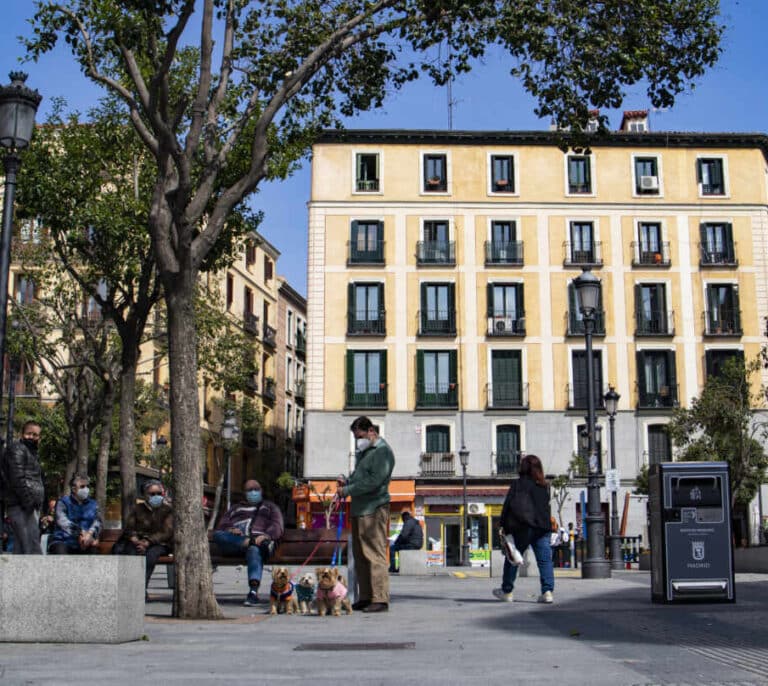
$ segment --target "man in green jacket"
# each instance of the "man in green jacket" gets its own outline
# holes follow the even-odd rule
[[[387,611],[389,603],[388,546],[390,498],[389,485],[395,461],[391,448],[378,434],[377,429],[367,417],[361,416],[356,419],[350,427],[356,440],[357,460],[355,470],[347,479],[339,476],[337,493],[339,497],[351,496],[350,510],[352,530],[352,542],[360,596],[353,607],[367,613]]]

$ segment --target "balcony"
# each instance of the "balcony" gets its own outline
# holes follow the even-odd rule
[[[587,266],[595,267],[603,265],[601,249],[601,242],[595,242],[590,246],[575,245],[570,242],[564,242],[564,261],[563,263],[565,267],[572,267],[576,266],[580,267]]]
[[[348,242],[349,249],[348,266],[355,265],[383,265],[385,261],[384,254],[384,240],[377,240],[374,245],[370,245],[370,240],[366,246],[361,247],[356,243]]]
[[[303,448],[304,442],[304,429],[297,429],[294,434],[293,439],[294,446],[299,449]]]
[[[420,454],[420,468],[419,475],[423,477],[451,477],[455,476],[455,455],[449,452],[445,453],[425,452]]]
[[[674,311],[652,310],[649,312],[635,312],[635,319],[636,326],[635,333],[635,337],[670,337],[674,336]]]
[[[304,333],[299,330],[296,334],[294,347],[297,354],[302,355],[306,355],[306,337]]]
[[[512,476],[518,474],[521,455],[520,451],[500,451],[492,454],[492,461],[495,468],[495,474],[499,476]]]
[[[380,184],[379,179],[356,179],[356,192],[378,192],[380,188]]]
[[[588,383],[576,383],[574,384],[568,384],[566,388],[568,395],[568,402],[567,409],[572,410],[587,410],[588,406],[588,399],[587,395],[588,387]],[[595,409],[602,409],[604,406],[604,401],[601,381],[594,381]]]
[[[366,311],[357,312],[348,314],[347,331],[347,335],[352,336],[384,336],[386,333],[386,312],[381,309],[378,313]]]
[[[294,394],[297,399],[303,399],[305,396],[305,382],[303,379],[296,381],[294,390]]]
[[[733,311],[721,310],[717,312],[705,311],[703,315],[705,326],[704,334],[707,336],[713,336],[728,337],[741,336],[743,332],[741,325],[740,311]]]
[[[254,393],[258,390],[258,383],[255,373],[247,377],[245,381],[245,386],[247,392]]]
[[[661,386],[656,390],[650,390],[638,387],[638,398],[637,405],[638,409],[670,409],[678,406],[678,386],[675,384]]]
[[[424,192],[447,192],[447,180],[445,176],[433,176],[426,179],[424,183]]]
[[[486,386],[487,409],[528,409],[528,383],[510,382],[495,382]]]
[[[454,383],[426,383],[422,382],[417,384],[416,393],[416,408],[421,409],[458,408],[458,384]]]
[[[699,243],[700,267],[734,267],[738,266],[738,261],[735,255],[735,243],[718,247],[705,244]]]
[[[256,315],[249,311],[245,311],[243,317],[243,327],[244,331],[250,334],[254,335],[258,335],[258,325],[259,319]]]
[[[524,264],[523,241],[506,242],[498,241],[485,241],[485,262],[486,266],[492,265],[505,266],[520,266]]]
[[[525,313],[519,313],[518,317],[499,315],[488,317],[487,324],[487,335],[494,337],[520,337],[526,335],[526,326]]]
[[[566,323],[566,336],[585,336],[585,325],[584,320],[578,317],[576,312],[568,310],[565,315]],[[606,336],[605,321],[605,310],[596,310],[593,324],[593,336]]]
[[[265,323],[263,330],[263,340],[264,344],[275,349],[276,345],[276,329],[272,327]]]
[[[632,252],[632,265],[638,267],[638,266],[647,267],[661,267],[659,268],[669,267],[671,263],[669,242],[662,242],[657,250],[650,250],[648,245],[641,242],[631,242]]]
[[[455,241],[418,241],[416,256],[418,265],[423,266],[448,265],[455,265]]]
[[[419,329],[418,336],[456,336],[455,311],[451,310],[447,311],[437,310],[420,310],[418,313]]]
[[[270,377],[265,377],[263,381],[262,388],[262,397],[269,400],[274,401],[276,398],[276,385],[274,379]]]
[[[355,408],[364,409],[387,409],[387,383],[374,384],[358,383],[351,382],[346,384],[345,409],[351,409]]]

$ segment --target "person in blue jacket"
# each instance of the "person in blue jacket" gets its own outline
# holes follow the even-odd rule
[[[48,548],[48,554],[87,554],[97,552],[99,540],[102,528],[102,520],[97,501],[90,497],[89,478],[83,475],[75,474],[70,481],[71,493],[59,499],[55,509],[55,527],[49,541]]]

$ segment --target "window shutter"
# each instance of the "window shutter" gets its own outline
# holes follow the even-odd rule
[[[677,385],[676,376],[676,353],[674,350],[666,351],[666,368],[667,382],[670,387],[671,393]]]
[[[524,297],[524,284],[521,283],[516,286],[516,305],[517,317],[519,318],[523,317],[525,312]]]
[[[416,370],[417,388],[423,391],[424,383],[424,351],[418,350],[416,356]]]
[[[708,242],[707,229],[708,225],[705,223],[700,224],[700,239],[702,247],[705,251],[709,251],[710,247]]]
[[[380,384],[387,384],[388,375],[387,370],[387,350],[380,351]]]
[[[734,320],[738,318],[739,312],[739,294],[737,286],[732,286],[729,290],[729,303],[731,310],[731,315]]]
[[[710,160],[709,168],[710,174],[710,184],[714,186],[721,185],[723,176],[722,171],[722,160],[718,159]]]
[[[348,350],[346,353],[346,378],[347,388],[350,389],[354,388],[354,351]]]
[[[453,318],[455,321],[455,284],[452,283],[448,285],[448,315],[449,321]]]
[[[646,386],[645,369],[645,353],[642,351],[636,351],[637,383],[640,395],[643,396],[647,390]]]
[[[569,282],[567,287],[568,289],[568,302],[569,312],[575,320],[579,315],[578,307],[576,299],[575,288],[572,282]]]
[[[634,287],[635,315],[636,326],[638,326],[643,319],[644,318],[642,302],[642,285],[637,283]]]
[[[453,350],[449,352],[449,383],[454,383],[454,384],[458,382],[457,375],[457,351]]]
[[[378,249],[379,245],[383,243],[384,235],[384,224],[382,220],[377,223],[377,244],[376,248]],[[377,157],[377,165],[378,163],[378,155]],[[378,179],[378,173],[377,176]]]
[[[587,186],[591,189],[591,157],[584,157],[584,181]]]
[[[732,224],[728,223],[724,225],[725,243],[725,251],[728,261],[734,261],[735,257],[735,251],[733,237],[733,229]]]
[[[348,286],[348,321],[350,330],[357,319],[356,304],[356,287],[355,283],[350,283]]]
[[[699,159],[698,158],[696,167],[697,183],[703,183],[703,160]]]
[[[715,352],[708,349],[705,353],[705,374],[707,379],[714,374],[715,362],[713,353]]]
[[[487,294],[487,317],[492,318],[494,314],[494,301],[493,294],[494,284],[488,283],[486,288]]]
[[[357,245],[358,239],[358,221],[354,220],[351,223],[351,244],[354,249]]]

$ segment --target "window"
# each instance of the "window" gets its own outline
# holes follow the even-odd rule
[[[636,244],[633,256],[634,264],[646,266],[669,266],[669,248],[668,244],[663,242],[662,237],[662,228],[660,222],[640,222],[638,225],[638,240]]]
[[[660,189],[658,167],[658,159],[655,157],[636,157],[634,160],[635,184],[635,193],[638,195],[659,195]]]
[[[352,335],[385,335],[384,300],[384,288],[382,283],[354,283],[349,285],[348,298],[348,319],[347,334]]]
[[[591,158],[587,156],[568,155],[567,160],[568,186],[568,194],[592,194],[591,166]]]
[[[731,360],[735,360],[739,362],[742,367],[744,364],[744,354],[743,350],[735,349],[714,349],[705,351],[705,369],[707,378],[721,374],[724,368]]]
[[[252,266],[256,261],[256,246],[249,242],[246,246],[246,251],[245,255],[246,267]]]
[[[455,318],[455,286],[451,283],[426,283],[421,285],[420,335],[456,335]]]
[[[253,292],[251,288],[245,286],[243,291],[244,301],[244,313],[249,314],[253,314],[253,307],[254,301]]]
[[[291,436],[293,432],[293,421],[292,423],[293,415],[293,409],[291,403],[286,403],[285,412],[285,427],[287,436]]]
[[[286,357],[285,378],[285,387],[286,391],[291,392],[293,391],[293,361],[291,357]]]
[[[347,360],[346,407],[374,408],[385,408],[387,404],[387,351],[347,351]]]
[[[447,220],[431,220],[423,222],[423,240],[417,245],[417,260],[419,264],[455,264],[455,247],[454,242],[450,240],[450,228]]]
[[[356,177],[355,190],[358,192],[376,192],[380,191],[379,153],[357,153],[355,166],[356,170]]]
[[[491,190],[495,193],[515,193],[515,176],[514,157],[510,155],[492,155],[490,163],[491,165]]]
[[[32,303],[35,298],[35,284],[32,278],[26,275],[16,275],[14,286],[16,302],[20,305],[24,305]]]
[[[286,316],[286,343],[288,346],[292,346],[294,342],[293,336],[294,320],[294,316],[293,311],[287,309]]]
[[[444,154],[425,154],[423,158],[424,188],[424,192],[447,192],[447,156]]]
[[[572,350],[572,376],[573,382],[570,395],[569,404],[570,409],[588,409],[588,401],[587,356],[585,350]],[[602,367],[602,351],[593,351],[593,383],[595,406],[601,408],[604,404],[603,396]]]
[[[677,393],[675,352],[670,350],[643,350],[637,352],[638,396],[638,408],[670,408],[677,405]]]
[[[488,400],[489,407],[496,408],[519,408],[527,406],[527,400],[524,396],[522,378],[522,352],[518,350],[494,350],[491,354],[491,376],[492,382],[489,389]]]
[[[648,464],[651,465],[671,461],[672,457],[671,442],[666,425],[662,424],[655,424],[653,425],[648,425]]]
[[[706,334],[715,335],[721,334],[726,335],[741,334],[738,286],[730,284],[711,284],[707,286],[706,293],[707,310],[706,315]]]
[[[598,265],[603,263],[600,254],[599,245],[595,240],[594,224],[590,221],[572,221],[569,228],[570,242],[566,244],[566,254],[565,261],[566,265]]]
[[[585,323],[579,307],[575,287],[571,281],[568,285],[568,295],[569,309],[567,314],[568,322],[568,335],[585,335]],[[593,333],[596,335],[605,335],[605,312],[603,304],[603,289],[599,291],[598,308],[595,313],[593,325]]]
[[[516,222],[511,220],[493,220],[491,224],[491,241],[486,244],[486,264],[510,264],[519,265],[523,264],[523,242],[517,240],[517,229]]]
[[[667,311],[666,296],[666,289],[664,284],[637,284],[635,288],[635,295],[636,335],[663,336],[675,334],[672,320],[672,313]]]
[[[232,305],[234,297],[234,280],[232,274],[227,274],[226,281],[226,308],[229,309]]]
[[[451,427],[446,425],[428,425],[425,429],[425,451],[421,456],[420,472],[421,476],[453,476],[455,472],[454,456],[451,450]]]
[[[516,284],[487,284],[488,323],[488,335],[496,336],[515,335],[525,335],[524,285],[520,283]]]
[[[417,381],[416,408],[458,407],[457,377],[457,356],[456,351],[417,351]]]
[[[731,223],[718,222],[702,223],[700,229],[700,266],[717,265],[729,265],[736,266],[735,248]]]
[[[265,281],[270,281],[273,277],[273,262],[269,257],[265,255],[264,258],[264,277]]]
[[[450,439],[451,433],[450,426],[442,425],[431,425],[426,427],[425,446],[427,453],[449,453],[451,444]]]
[[[382,221],[352,221],[351,232],[349,264],[384,264],[384,230]]]
[[[18,220],[18,228],[20,242],[36,244],[40,243],[42,234],[42,225],[39,219],[35,218],[36,219],[24,219]]]
[[[500,425],[496,427],[496,474],[501,475],[509,476],[518,474],[520,456],[520,427],[517,425]]]
[[[699,185],[701,195],[726,195],[725,185],[723,163],[723,158],[701,158],[697,160],[697,178]]]

